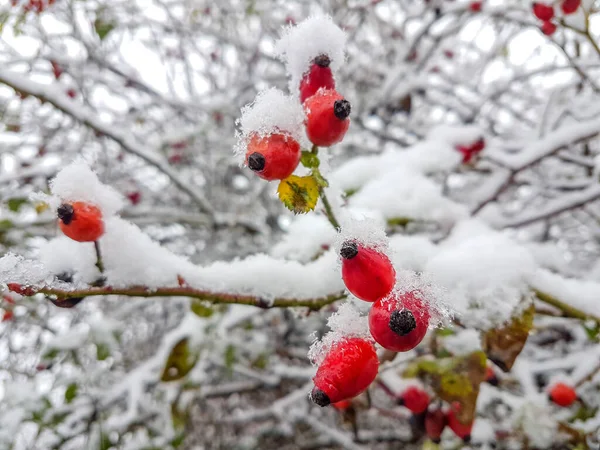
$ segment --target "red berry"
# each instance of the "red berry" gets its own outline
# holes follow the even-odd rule
[[[489,366],[486,367],[486,372],[485,381],[490,384],[494,386],[496,386],[500,383],[493,369]]]
[[[183,154],[179,152],[176,152],[168,156],[168,162],[171,164],[179,164],[183,162],[184,158]]]
[[[306,132],[309,139],[314,145],[327,147],[331,146],[342,141],[349,127],[350,122],[349,117],[351,110],[350,102],[346,100],[338,93],[334,90],[322,89],[304,102],[304,107],[307,116],[306,123]]]
[[[24,286],[18,283],[7,283],[7,286],[9,290],[18,294],[25,296],[31,296],[35,294],[36,292],[34,288],[28,286]]]
[[[72,99],[76,97],[77,94],[75,90],[71,88],[72,89],[68,89],[66,93],[68,97],[72,98]]]
[[[351,338],[336,343],[325,357],[313,379],[315,386],[311,393],[311,399],[318,405],[322,407],[354,397],[365,391],[377,376],[379,363],[374,345],[361,338]]]
[[[441,439],[441,435],[446,425],[446,416],[441,409],[436,409],[432,411],[428,411],[425,417],[425,427],[427,435],[432,442],[436,443],[440,443]]]
[[[11,310],[5,310],[2,318],[2,322],[6,322],[12,320],[14,317],[14,312]]]
[[[188,144],[189,143],[185,140],[183,140],[171,144],[171,148],[177,150],[182,150],[187,148]]]
[[[457,414],[458,412],[452,407],[448,412],[446,418],[448,427],[453,431],[456,436],[460,438],[466,443],[470,442],[471,438],[471,434],[473,423],[465,424],[459,421]]]
[[[139,191],[135,191],[127,194],[127,197],[133,205],[137,205],[141,200],[141,194]]]
[[[351,407],[351,402],[348,400],[343,400],[332,404],[333,407],[338,410],[342,411],[347,409]]]
[[[472,12],[480,12],[482,9],[482,2],[478,2],[476,1],[470,3],[469,8]]]
[[[323,54],[314,59],[308,71],[304,74],[300,83],[300,102],[304,104],[304,101],[315,94],[320,88],[329,89],[335,89],[335,83],[331,69],[329,66],[331,61],[327,55]]]
[[[75,202],[62,204],[57,210],[60,228],[67,237],[79,242],[88,242],[95,241],[103,235],[104,231],[104,225],[100,209],[90,204],[82,202]]]
[[[574,388],[564,383],[559,382],[552,387],[550,391],[550,399],[556,404],[563,407],[567,407],[572,405],[576,401],[577,397],[577,393],[575,392]]]
[[[412,412],[416,414],[420,414],[427,410],[428,405],[430,400],[429,396],[426,391],[415,386],[411,386],[404,391],[401,396],[401,401],[404,406]]]
[[[564,0],[561,5],[561,8],[564,14],[566,14],[566,15],[575,13],[581,4],[581,0]]]
[[[557,29],[557,25],[549,21],[547,21],[542,24],[541,28],[540,28],[543,33],[544,34],[549,36],[553,34],[556,30]]]
[[[51,61],[52,71],[54,75],[55,79],[59,79],[63,72],[62,68],[59,65],[56,61]]]
[[[535,2],[532,5],[532,9],[534,14],[539,20],[544,21],[550,21],[554,16],[554,10],[552,5],[547,5],[543,3]]]
[[[444,50],[444,56],[445,54],[446,58],[451,59],[454,57],[454,52],[451,50]]]
[[[390,293],[394,286],[396,273],[389,258],[384,254],[353,241],[345,241],[342,246],[340,252],[342,259],[342,278],[348,290],[359,299],[370,302],[376,301],[384,297]]]
[[[429,310],[419,297],[419,291],[411,291],[400,294],[395,291],[388,297],[379,300],[373,304],[369,313],[369,327],[372,336],[381,346],[391,351],[402,352],[410,350],[417,346],[422,340],[427,332],[430,316]]]
[[[298,165],[301,155],[300,146],[298,142],[289,135],[276,133],[263,137],[255,134],[251,137],[247,147],[246,160],[246,165],[260,177],[268,181],[285,179],[291,175]]]

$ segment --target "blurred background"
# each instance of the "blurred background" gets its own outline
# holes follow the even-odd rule
[[[231,156],[241,107],[252,101],[259,90],[272,86],[288,90],[288,77],[273,48],[284,27],[324,11],[348,34],[347,61],[336,76],[338,89],[352,102],[352,124],[344,142],[328,151],[330,171],[357,157],[402,151],[426,140],[435,126],[475,126],[487,145],[479,158],[430,177],[444,197],[464,206],[465,215],[481,218],[523,244],[548,272],[581,283],[567,290],[598,300],[573,311],[566,303],[542,306],[522,355],[530,372],[499,373],[500,383],[479,408],[472,445],[449,436],[442,448],[592,448],[599,423],[600,218],[600,3],[584,0],[574,14],[562,14],[559,1],[550,27],[534,16],[530,1],[370,0],[341,1],[185,0],[5,0],[0,9],[0,254],[11,252],[35,258],[44,243],[60,234],[54,213],[29,197],[33,192],[47,192],[49,179],[79,155],[87,159],[103,181],[127,197],[121,215],[163,246],[201,265],[273,250],[297,220],[278,200],[273,186],[255,177]],[[198,359],[185,341],[178,342],[180,359],[190,366],[183,378],[167,382],[156,353],[171,355],[169,337],[191,310],[188,298],[91,297],[72,309],[57,308],[40,296],[18,298],[6,293],[0,311],[5,319],[0,325],[0,449],[217,449],[420,448],[427,444],[423,430],[385,389],[371,388],[371,405],[362,397],[343,410],[310,406],[306,397],[314,371],[306,356],[313,331],[322,334],[333,304],[318,312],[191,304],[217,331],[206,336]],[[576,380],[586,401],[568,411],[513,403],[513,399],[544,391],[554,370],[568,374],[584,359],[592,367]],[[385,217],[388,234],[419,237],[438,243],[448,235],[457,218],[427,214],[420,217]],[[394,358],[389,386],[393,387],[409,358]],[[315,253],[295,258],[307,263],[328,249],[330,242],[319,242]],[[442,340],[460,333],[451,330],[438,336]],[[301,413],[285,414],[295,404]],[[109,389],[125,379],[122,389]],[[547,437],[538,443],[530,434]]]

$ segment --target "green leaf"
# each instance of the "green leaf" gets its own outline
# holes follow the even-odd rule
[[[208,306],[202,301],[198,299],[192,299],[190,303],[190,307],[191,311],[199,317],[204,318],[210,317],[214,314],[214,310]]]
[[[69,404],[73,401],[76,396],[78,391],[78,387],[76,383],[71,383],[67,388],[64,395],[66,403]]]
[[[108,450],[113,446],[111,440],[110,440],[108,435],[104,433],[102,433],[100,437],[99,450]]]
[[[115,27],[112,23],[103,21],[102,19],[98,18],[97,18],[94,23],[94,28],[100,40],[104,40],[107,36]]]
[[[96,343],[96,356],[98,361],[103,361],[107,359],[110,355],[110,350],[109,346],[104,343]]]
[[[231,370],[237,359],[235,347],[230,344],[226,347],[224,357],[225,366],[229,369]]]
[[[281,181],[277,191],[280,199],[287,208],[296,214],[306,213],[314,209],[317,203],[319,196],[319,184],[313,175],[301,177],[293,175]]]
[[[304,150],[303,149],[301,159],[300,161],[303,166],[307,168],[318,168],[320,164],[320,159],[319,161],[318,155],[310,151]]]
[[[0,232],[6,231],[12,229],[14,225],[13,222],[7,219],[3,219],[5,220],[0,220]]]
[[[455,331],[451,328],[441,328],[436,330],[436,334],[441,337],[443,337],[455,335]]]
[[[585,323],[583,325],[585,331],[588,337],[591,341],[598,342],[600,338],[600,323],[596,322],[593,322],[589,324]]]
[[[413,219],[406,217],[394,217],[396,218],[391,218],[387,219],[387,224],[390,226],[405,226],[414,221],[413,220]]]
[[[183,443],[185,439],[186,435],[185,433],[181,433],[170,442],[172,443],[170,443],[173,448],[177,448],[180,447]]]
[[[161,378],[161,380],[165,382],[179,380],[188,374],[195,365],[198,359],[198,353],[192,353],[189,346],[189,341],[187,337],[177,342],[171,351],[167,359]]]
[[[7,205],[9,210],[13,212],[18,212],[22,205],[29,203],[28,202],[28,198],[19,197],[17,198],[12,198],[7,200]]]
[[[51,360],[55,358],[59,355],[60,351],[59,350],[55,348],[51,348],[42,355],[42,358],[45,360]]]

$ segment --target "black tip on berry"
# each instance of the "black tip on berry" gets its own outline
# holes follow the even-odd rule
[[[342,258],[348,260],[354,258],[358,253],[358,247],[355,241],[345,241],[342,245],[341,249],[340,250],[340,254]]]
[[[344,99],[342,100],[338,100],[334,102],[334,115],[340,120],[344,120],[348,118],[351,112],[351,105],[349,101]]]
[[[330,66],[331,60],[328,55],[324,54],[321,54],[314,59],[313,62],[320,67],[325,68]]]
[[[72,205],[68,204],[63,204],[58,207],[57,212],[58,218],[66,225],[70,224],[73,219],[74,214],[74,210]]]
[[[489,356],[488,354],[488,359],[494,363],[497,366],[504,372],[506,373],[510,371],[510,369],[505,362],[496,358],[497,357]]]
[[[331,402],[328,396],[321,390],[315,387],[312,391],[310,396],[312,401],[316,404],[322,407],[328,406]]]
[[[432,438],[431,441],[435,444],[439,444],[441,443],[441,439],[439,438]]]
[[[463,442],[467,444],[471,442],[471,435],[466,435],[468,436],[463,437]]]
[[[495,376],[487,380],[488,383],[493,386],[498,386],[499,384],[499,379]]]
[[[390,317],[389,326],[392,331],[400,336],[404,336],[408,334],[416,328],[416,321],[413,314],[408,310],[404,309],[402,310],[397,310],[393,311]]]
[[[248,160],[248,167],[252,170],[256,172],[261,171],[265,168],[266,161],[264,156],[261,154],[256,152],[249,155]]]

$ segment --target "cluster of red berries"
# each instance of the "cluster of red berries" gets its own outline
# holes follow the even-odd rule
[[[382,252],[353,240],[347,240],[341,246],[340,253],[342,260],[342,278],[348,290],[359,299],[372,303],[369,314],[369,330],[374,340],[385,349],[400,352],[411,350],[421,342],[427,332],[431,312],[421,299],[418,291],[399,292],[393,291],[396,280],[396,272],[389,258]],[[352,338],[338,342],[328,353],[319,367],[313,380],[315,385],[310,397],[317,405],[324,406],[354,397],[364,391],[374,380],[378,371],[378,360],[374,345],[366,339]]]
[[[38,14],[42,12],[48,7],[55,3],[55,0],[29,0],[23,7],[24,11],[27,12],[32,11],[38,13]],[[16,6],[19,4],[19,0],[11,0],[12,6]]]
[[[532,9],[535,17],[542,21],[541,30],[545,35],[553,35],[557,28],[557,25],[552,20],[555,16],[554,6],[551,4],[547,4],[540,2],[534,2],[532,5]],[[581,4],[581,0],[563,0],[560,5],[563,14],[568,15],[573,14],[577,11]]]
[[[463,155],[463,159],[462,160],[463,164],[469,164],[484,150],[485,146],[485,142],[484,138],[479,138],[478,140],[470,144],[466,145],[458,145],[455,149]]]
[[[351,107],[350,102],[335,90],[335,82],[330,66],[330,59],[328,55],[322,54],[313,59],[309,67],[302,77],[299,88],[299,96],[305,112],[305,130],[308,138],[314,146],[328,147],[342,141],[349,127]],[[301,152],[300,144],[288,133],[284,130],[263,136],[255,133],[250,136],[245,157],[246,165],[260,177],[268,181],[285,179],[292,174],[300,162]]]

